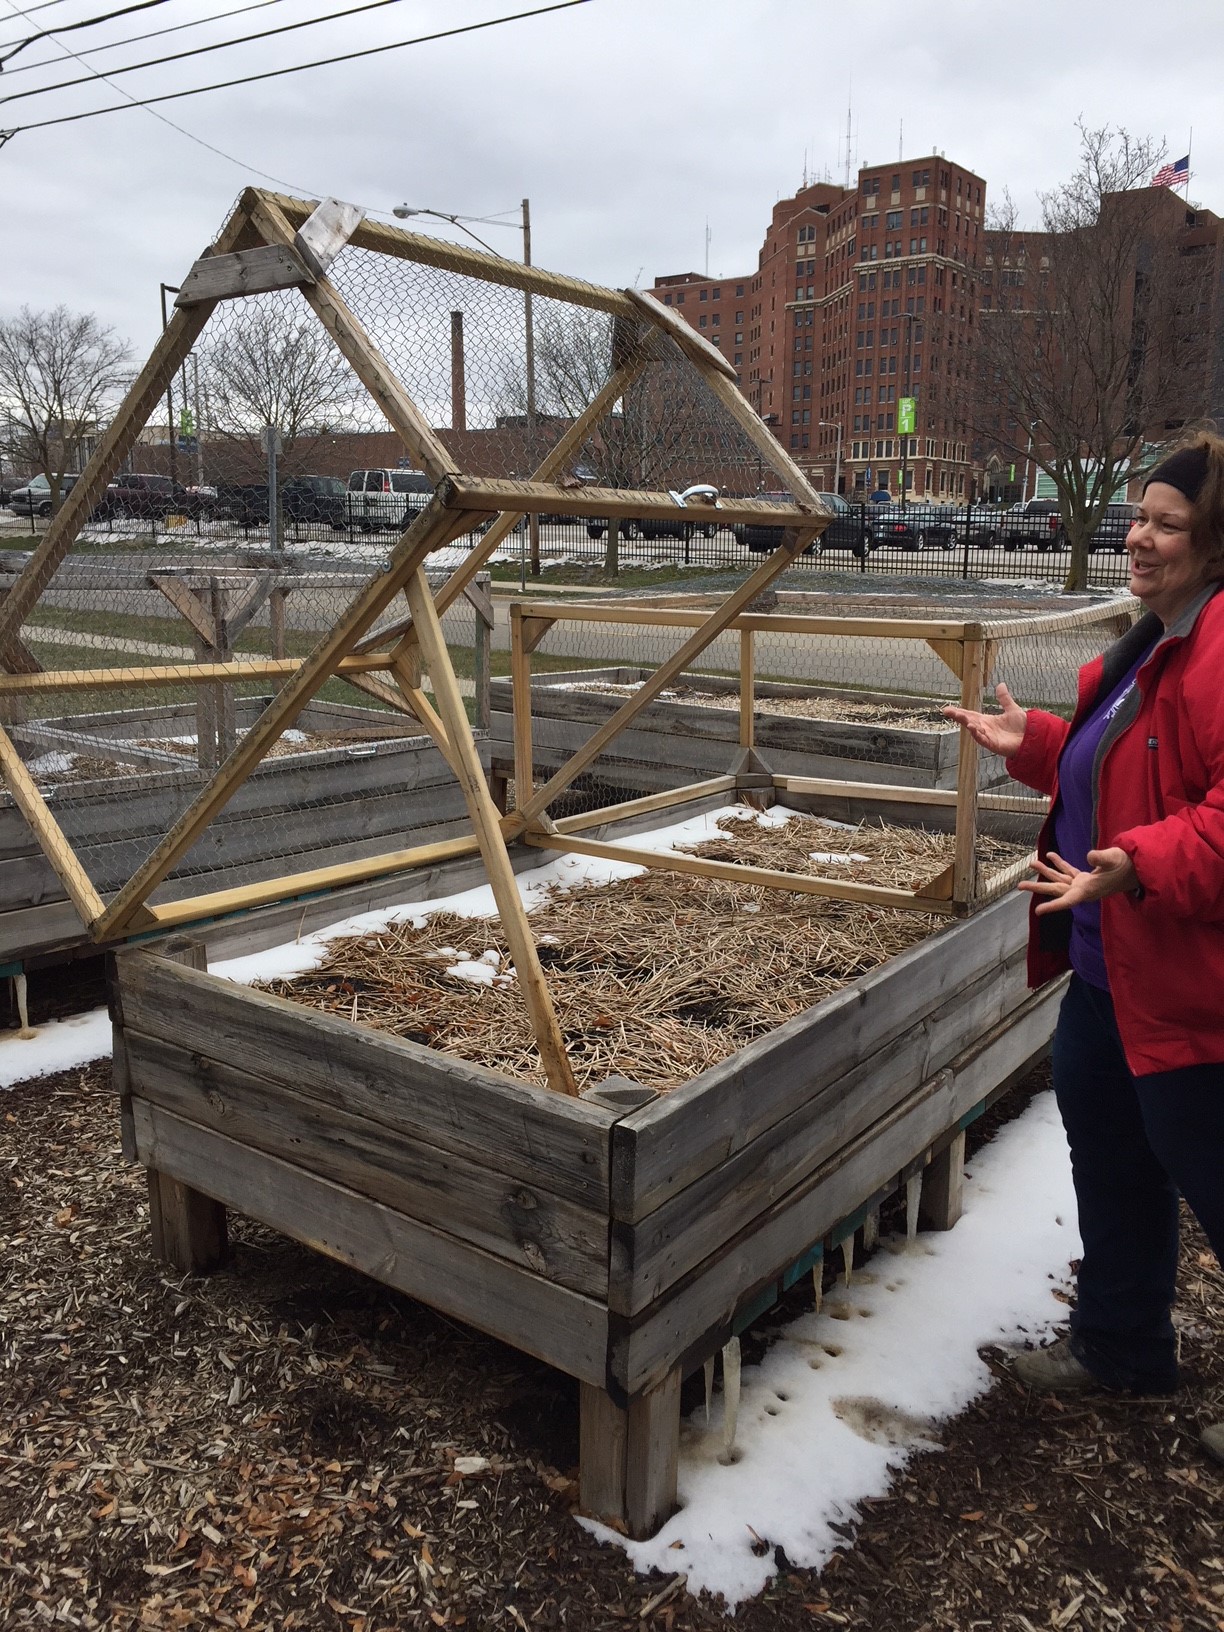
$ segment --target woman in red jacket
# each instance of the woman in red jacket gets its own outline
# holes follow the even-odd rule
[[[1040,839],[1031,891],[1030,980],[1037,985],[1070,966],[1072,976],[1053,1040],[1053,1082],[1069,1141],[1084,1249],[1069,1337],[1015,1359],[1015,1372],[1030,1385],[1063,1392],[1093,1387],[1161,1394],[1177,1386],[1176,1343],[1170,1316],[1177,1259],[1178,1194],[1185,1196],[1217,1254],[1224,1261],[1224,592],[1224,438],[1202,432],[1169,455],[1149,476],[1128,540],[1131,591],[1147,612],[1110,650],[1080,671],[1078,704],[1072,721],[1017,705],[1004,685],[996,687],[1000,713],[946,709],[986,750],[1006,757],[1010,774],[1053,799]],[[1224,1423],[1204,1430],[1205,1448],[1224,1461]]]

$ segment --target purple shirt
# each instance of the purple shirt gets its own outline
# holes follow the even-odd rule
[[[1081,870],[1088,870],[1087,853],[1099,843],[1092,833],[1095,789],[1094,764],[1105,730],[1135,684],[1136,673],[1149,654],[1145,651],[1131,668],[1099,702],[1065,742],[1059,763],[1059,798],[1054,821],[1054,850],[1069,864]],[[1069,955],[1072,970],[1093,987],[1110,990],[1102,942],[1100,901],[1091,901],[1073,907]]]

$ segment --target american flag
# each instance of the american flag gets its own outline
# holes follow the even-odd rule
[[[1190,180],[1189,163],[1189,153],[1174,163],[1163,165],[1153,176],[1150,185],[1154,187],[1167,187],[1178,186]]]

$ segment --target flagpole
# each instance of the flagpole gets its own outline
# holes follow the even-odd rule
[[[1187,169],[1185,181],[1185,194],[1184,201],[1188,203],[1188,186],[1192,170],[1191,162],[1192,152],[1193,126],[1191,126],[1189,132],[1189,139],[1187,157]]]

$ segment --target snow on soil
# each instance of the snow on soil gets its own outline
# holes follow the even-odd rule
[[[845,1540],[832,1526],[853,1523],[862,1500],[885,1494],[895,1473],[916,1454],[939,1449],[939,1427],[990,1386],[991,1374],[977,1351],[985,1345],[1041,1339],[1066,1312],[1055,1297],[1079,1248],[1066,1145],[1051,1094],[1043,1094],[970,1162],[963,1217],[953,1231],[885,1241],[869,1265],[825,1295],[822,1309],[780,1327],[760,1364],[743,1368],[735,1449],[725,1460],[721,1389],[716,1390],[709,1421],[702,1407],[682,1425],[678,1513],[650,1541],[632,1542],[591,1521],[581,1521],[607,1544],[622,1547],[638,1571],[687,1572],[689,1590],[722,1593],[731,1607],[760,1592],[776,1571],[778,1547],[795,1566],[818,1569]],[[492,893],[484,885],[446,898],[358,915],[292,944],[215,964],[214,972],[242,984],[317,967],[329,939],[444,910],[473,917],[493,914]],[[0,1086],[81,1065],[110,1051],[110,1025],[105,1009],[40,1026],[34,1039],[0,1038]],[[542,891],[628,877],[643,870],[633,864],[564,856],[516,879],[528,908]],[[722,816],[754,814],[733,806],[631,839],[635,846],[662,850],[712,837]],[[506,977],[488,954],[455,970],[478,982]],[[784,823],[792,812],[774,806],[765,819]]]

